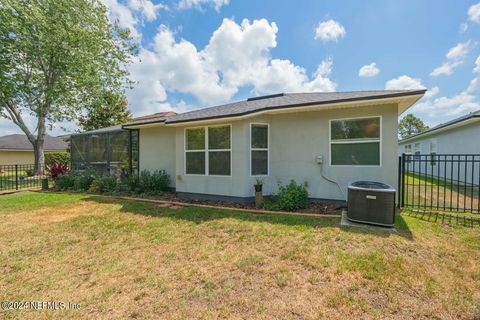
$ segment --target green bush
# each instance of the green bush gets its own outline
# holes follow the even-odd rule
[[[102,193],[113,193],[118,190],[117,189],[117,177],[116,177],[112,175],[106,175],[102,176],[98,176],[94,177],[90,187],[89,191],[93,192]]]
[[[54,163],[59,163],[64,164],[68,166],[70,166],[70,153],[68,152],[47,152],[49,153],[45,153],[45,165],[48,166]]]
[[[89,190],[94,179],[94,175],[90,172],[88,171],[83,172],[85,173],[75,175],[73,189],[76,191],[87,191]]]
[[[306,208],[308,204],[308,192],[303,185],[299,185],[292,179],[289,184],[284,186],[279,185],[279,190],[277,195],[273,197],[273,200],[265,202],[265,208],[270,210],[293,211]]]
[[[27,177],[31,177],[34,176],[35,173],[33,168],[29,169],[27,169],[26,168],[25,173]]]
[[[139,175],[130,175],[124,178],[122,182],[123,188],[130,192],[138,194],[155,195],[160,195],[167,191],[169,184],[170,179],[164,170],[158,170],[151,172],[146,170],[142,170]]]
[[[72,190],[74,188],[75,180],[76,175],[72,174],[74,173],[70,173],[59,177],[56,181],[55,184],[56,188],[62,191]]]

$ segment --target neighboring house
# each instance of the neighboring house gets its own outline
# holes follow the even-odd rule
[[[402,153],[409,154],[480,154],[480,110],[479,110],[444,123],[423,132],[404,139],[399,141],[398,154],[401,155]]]
[[[399,141],[398,148],[398,155],[404,154],[412,156],[406,158],[406,171],[420,173],[430,176],[434,176],[455,182],[478,185],[480,178],[480,110],[460,117],[434,127],[421,133],[412,136]]]
[[[21,134],[13,134],[0,137],[0,165],[25,164],[34,164],[34,154],[32,145],[25,135]],[[65,151],[68,149],[68,145],[62,138],[49,136],[45,136],[44,149],[45,153],[54,152]]]
[[[423,96],[425,90],[401,90],[397,91],[375,91],[279,94],[252,98],[242,101],[160,118],[136,119],[122,128],[139,130],[139,170],[166,170],[179,197],[185,198],[226,200],[244,202],[253,200],[255,179],[263,179],[265,195],[276,193],[279,183],[286,184],[292,179],[306,186],[310,197],[314,199],[346,200],[347,184],[357,180],[374,180],[396,186],[398,177],[397,138],[398,116]]]

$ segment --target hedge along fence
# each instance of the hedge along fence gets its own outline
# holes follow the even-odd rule
[[[162,195],[169,189],[170,179],[164,170],[156,170],[152,172],[145,170],[141,171],[138,175],[134,174],[120,177],[108,174],[103,175],[93,170],[86,170],[82,172],[73,171],[59,177],[55,182],[56,189],[62,191],[74,191],[83,192],[88,191],[97,193],[112,194],[133,194],[156,195]]]

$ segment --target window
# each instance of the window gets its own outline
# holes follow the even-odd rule
[[[437,148],[437,144],[436,140],[431,140],[430,143],[430,164],[433,166],[435,166],[437,161],[436,160]]]
[[[415,154],[414,158],[417,160],[418,160],[422,157],[420,157],[421,151],[421,144],[419,143],[415,143],[414,146],[414,154]]]
[[[225,175],[229,176],[231,173],[231,125],[225,126],[217,126],[185,129],[185,173],[190,174],[205,175],[208,171],[208,175]]]
[[[264,175],[269,175],[269,150],[268,152],[269,144],[269,128],[268,124],[251,124],[250,129],[250,142],[251,154],[250,152],[251,160],[250,159],[251,167],[251,176]]]
[[[342,120],[331,120],[330,124],[330,128],[331,144],[330,142],[331,154],[330,161],[331,165],[353,165],[376,166],[380,166],[381,122],[381,117],[372,117],[370,118],[344,119]]]
[[[408,155],[411,154],[412,150],[411,148],[411,144],[407,144],[409,145],[405,145],[404,148],[404,153]]]

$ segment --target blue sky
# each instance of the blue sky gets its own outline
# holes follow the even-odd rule
[[[130,67],[132,79],[137,81],[135,88],[126,93],[134,116],[169,110],[181,112],[268,93],[302,91],[333,91],[425,88],[429,90],[426,96],[410,110],[432,126],[480,108],[480,1],[379,1],[282,1],[194,0],[153,1],[145,0],[103,0],[109,9],[109,18],[132,30],[132,34],[139,44],[140,52]],[[19,131],[2,119],[0,123],[0,133]],[[75,125],[66,123],[55,127],[51,133],[61,133],[61,126],[73,131]]]

